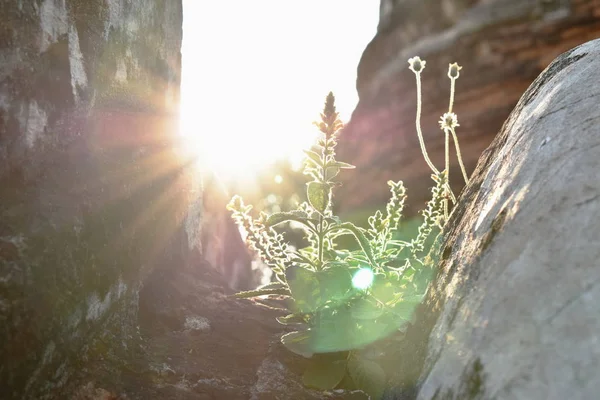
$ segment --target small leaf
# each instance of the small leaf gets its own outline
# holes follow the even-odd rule
[[[369,301],[366,299],[362,299],[356,303],[352,305],[351,313],[353,318],[363,320],[371,320],[376,319],[382,316],[384,311],[382,307],[378,306],[375,302]]]
[[[249,298],[268,295],[283,295],[290,296],[290,291],[286,288],[281,288],[279,289],[260,289],[240,292],[233,295],[233,297],[242,299],[245,298]]]
[[[313,208],[321,213],[323,213],[327,207],[330,201],[331,189],[329,185],[321,182],[312,181],[307,184],[307,194],[309,202]]]
[[[361,229],[353,224],[348,222],[335,226],[336,229],[343,229],[348,231],[354,235],[361,248],[371,264],[372,268],[377,266],[370,244],[368,240]]]
[[[304,258],[303,259],[299,261],[302,262],[311,266],[315,263],[311,260],[313,260],[317,257],[317,252],[316,248],[311,246],[306,247],[298,250],[297,255]]]
[[[304,169],[303,174],[309,176],[315,180],[319,180],[320,179],[320,175],[317,169],[315,168],[310,168],[308,167]]]
[[[355,323],[350,314],[350,309],[345,302],[339,305],[332,307],[327,306],[320,310],[315,316],[313,322],[311,348],[315,353],[325,353],[343,351],[354,349],[360,346],[360,338],[356,337]]]
[[[315,388],[321,390],[330,390],[335,388],[342,380],[346,372],[347,360],[343,359],[344,360],[338,360],[331,362],[323,362],[319,360],[315,360],[308,366],[303,375],[303,382],[305,386]]]
[[[308,158],[304,159],[304,169],[311,169],[315,171],[317,171],[321,169],[321,167],[314,161],[311,159]]]
[[[355,166],[350,164],[338,161],[334,161],[336,162],[329,163],[328,166],[329,167],[337,167],[343,169],[354,169],[355,167]]]
[[[311,230],[316,232],[314,228],[310,223],[308,216],[305,212],[301,211],[293,211],[289,212],[281,212],[275,213],[269,216],[266,221],[266,227],[272,227],[285,222],[291,221],[295,221],[301,223],[307,227]]]
[[[300,249],[299,251],[294,253],[290,254],[292,261],[299,264],[303,264],[312,266],[314,264],[313,260],[312,260],[303,254],[302,252],[306,251],[306,249]]]
[[[283,325],[292,325],[305,324],[306,322],[304,318],[304,314],[300,314],[296,313],[295,314],[291,314],[286,316],[280,317],[276,317],[277,322],[278,322]]]
[[[395,292],[396,290],[393,285],[389,280],[385,279],[380,279],[378,275],[375,280],[371,288],[371,292],[374,297],[378,300],[384,303],[388,303],[394,299]]]
[[[317,278],[320,284],[323,301],[336,301],[345,298],[346,294],[352,289],[352,276],[349,270],[349,266],[345,263],[339,262],[329,262],[324,266],[322,270],[317,272]]]
[[[339,174],[341,168],[333,166],[328,166],[326,170],[327,172],[327,177],[326,175],[327,180],[330,180],[334,178]]]
[[[286,279],[294,300],[295,308],[293,311],[298,311],[302,313],[309,313],[315,310],[321,303],[321,291],[318,279],[317,278],[315,272],[299,266],[292,266],[286,269]]]
[[[305,331],[296,331],[285,334],[281,337],[281,341],[283,345],[291,351],[304,357],[309,358],[315,353],[310,350],[309,342],[310,340],[310,330]]]
[[[238,195],[234,195],[230,201],[226,206],[226,209],[230,211],[239,211],[243,209],[244,208],[244,204],[242,198]]]
[[[352,313],[352,305],[347,303],[343,303],[336,305],[328,305],[320,309],[314,315],[311,327],[311,334],[310,349],[316,353],[324,353],[351,350],[363,347],[380,339],[390,334],[397,328],[397,324],[391,322],[388,314],[384,314],[380,319],[365,321],[353,318]]]
[[[256,290],[261,290],[280,289],[288,289],[287,285],[285,283],[279,282],[271,282],[257,288]]]
[[[336,255],[335,251],[330,249],[324,249],[323,252],[324,258],[327,259],[335,259]]]
[[[324,269],[344,268],[348,268],[348,264],[346,262],[342,261],[329,261],[324,265]],[[332,254],[334,254],[337,256],[339,253],[340,252],[332,251]]]
[[[384,370],[376,362],[362,358],[352,356],[348,363],[348,372],[357,388],[365,392],[370,396],[371,400],[378,400],[382,398],[386,383],[386,376]]]
[[[414,268],[410,268],[408,266],[403,272],[402,274],[402,278],[406,280],[412,280],[409,278],[412,278],[416,272]]]
[[[337,216],[332,216],[324,218],[324,221],[327,221],[331,226],[333,225],[337,225],[342,223],[340,218]]]
[[[308,150],[303,150],[309,159],[316,163],[316,165],[321,166],[322,166],[322,163],[321,156],[315,152]]]
[[[305,218],[309,217],[305,212],[297,210],[292,212],[279,212],[272,214],[267,218],[266,225],[269,226],[274,226],[287,221]]]

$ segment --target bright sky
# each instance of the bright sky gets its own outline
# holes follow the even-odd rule
[[[184,0],[183,80],[182,85],[182,132],[209,165],[220,174],[241,177],[279,158],[297,159],[302,150],[314,142],[315,131],[310,123],[317,119],[327,93],[331,90],[336,96],[336,104],[343,120],[348,120],[358,100],[355,89],[356,69],[362,52],[375,33],[378,20],[379,0],[229,0]]]

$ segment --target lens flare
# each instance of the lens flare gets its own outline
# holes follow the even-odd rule
[[[356,288],[361,290],[365,290],[369,288],[373,283],[374,277],[373,271],[369,268],[360,268],[354,275],[352,279],[352,285]]]

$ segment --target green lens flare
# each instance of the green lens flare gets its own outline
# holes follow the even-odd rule
[[[352,279],[352,284],[356,289],[364,290],[368,288],[372,285],[374,278],[373,271],[369,268],[360,268],[354,275]]]

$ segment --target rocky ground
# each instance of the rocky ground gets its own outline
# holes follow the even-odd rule
[[[218,399],[365,399],[362,393],[323,393],[305,388],[300,381],[307,360],[290,352],[280,344],[279,338],[285,330],[274,318],[285,314],[276,301],[270,304],[229,298],[231,291],[224,289],[226,281],[208,267],[182,271],[175,268],[167,268],[154,274],[140,292],[140,319],[138,347],[123,359],[100,359],[91,370],[82,371],[84,376],[95,376],[94,380],[77,389],[75,399],[128,399],[132,400],[161,399],[201,400]]]

